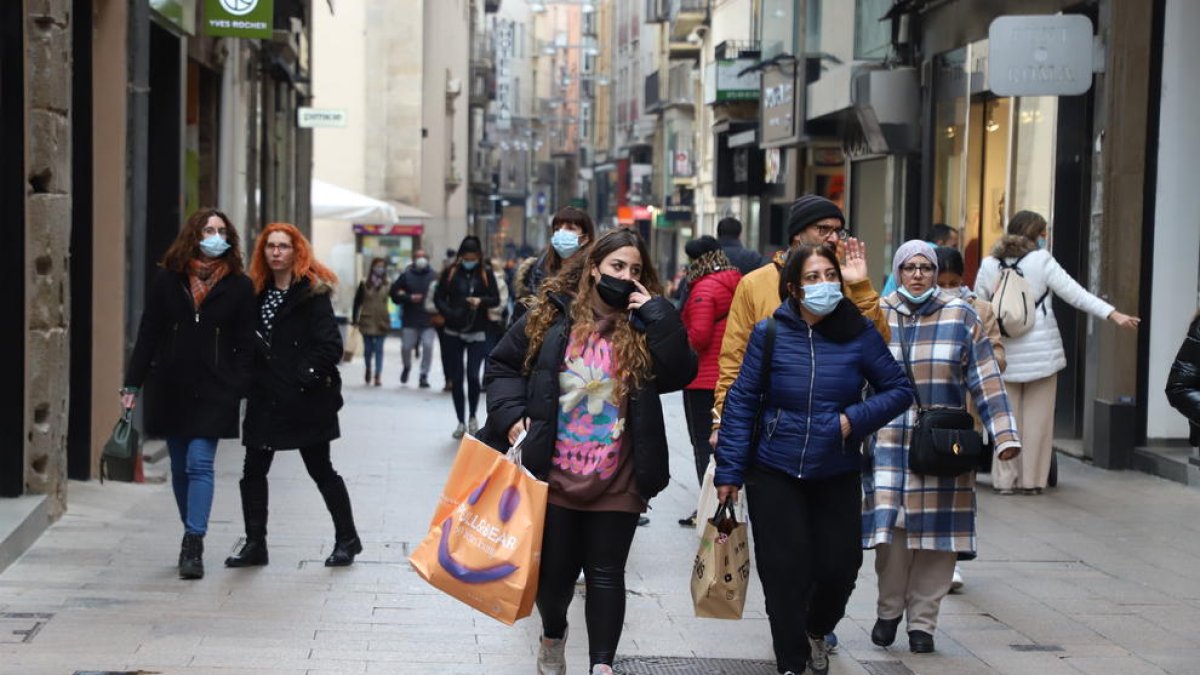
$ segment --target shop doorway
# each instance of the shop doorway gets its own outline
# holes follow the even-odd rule
[[[25,302],[25,237],[24,208],[25,194],[24,141],[25,135],[23,89],[24,72],[23,37],[23,2],[2,2],[0,6],[0,205],[5,213],[8,239],[0,250],[0,296],[7,307],[18,308],[18,317],[23,318]],[[6,377],[0,379],[4,400],[11,402],[0,407],[0,497],[16,497],[23,493],[24,478],[25,372],[25,322],[21,320],[0,321],[0,365]]]
[[[87,480],[92,477],[92,377],[93,309],[91,292],[93,275],[92,163],[93,159],[92,80],[90,68],[75,68],[72,78],[71,126],[72,167],[70,257],[70,351],[67,442],[67,473],[71,480]],[[72,48],[75,55],[90,55],[92,51],[91,1],[87,0],[73,0]],[[78,63],[87,63],[89,59],[77,58]]]

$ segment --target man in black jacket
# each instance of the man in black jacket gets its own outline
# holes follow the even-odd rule
[[[745,248],[739,240],[742,230],[742,223],[734,217],[727,217],[718,222],[717,229],[718,241],[725,254],[738,270],[744,275],[749,273],[769,263],[770,259],[756,252]]]
[[[403,368],[400,382],[407,383],[411,371],[412,351],[420,344],[421,358],[419,388],[429,388],[428,378],[436,333],[431,322],[431,317],[424,307],[429,288],[436,275],[424,250],[414,251],[413,261],[392,284],[389,294],[393,302],[402,308],[402,356]]]

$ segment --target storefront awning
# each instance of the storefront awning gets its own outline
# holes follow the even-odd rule
[[[311,185],[312,217],[316,219],[340,220],[355,223],[391,225],[397,224],[401,219],[408,220],[431,218],[430,214],[402,203],[379,200],[314,178]]]

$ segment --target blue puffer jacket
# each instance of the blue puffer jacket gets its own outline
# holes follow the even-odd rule
[[[774,314],[777,330],[763,410],[762,433],[756,448],[749,448],[763,386],[761,373],[766,334],[766,319],[754,327],[739,374],[727,396],[716,451],[715,485],[742,486],[746,467],[755,464],[804,479],[821,479],[862,470],[860,443],[909,408],[914,396],[908,378],[873,325],[847,299],[816,325],[808,325],[789,299]],[[849,438],[842,439],[840,416],[844,412],[852,428]],[[873,394],[863,399],[863,381],[871,385]]]

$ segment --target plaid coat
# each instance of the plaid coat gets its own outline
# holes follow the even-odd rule
[[[978,315],[965,301],[939,292],[914,312],[895,291],[881,301],[891,329],[890,347],[898,362],[904,363],[900,331],[908,331],[912,374],[923,405],[964,406],[969,391],[995,443],[997,453],[1019,444],[1015,422],[992,348]],[[863,473],[863,548],[871,548],[891,541],[893,528],[904,527],[908,534],[907,548],[956,552],[962,558],[974,557],[976,550],[975,516],[976,512],[975,478],[972,472],[952,479],[918,475],[908,470],[907,443],[915,423],[917,403],[877,433],[872,454],[873,468]]]

